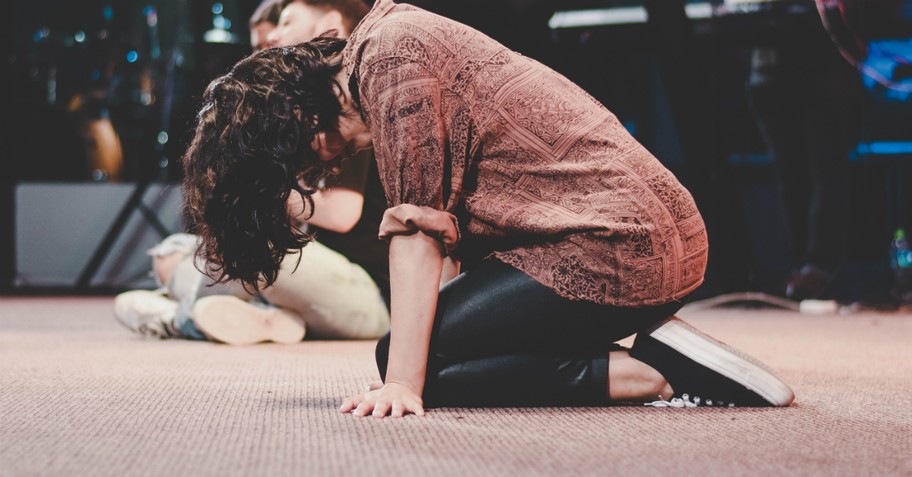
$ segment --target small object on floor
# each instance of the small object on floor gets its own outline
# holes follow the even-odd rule
[[[671,317],[659,323],[652,328],[638,334],[629,355],[655,368],[668,381],[675,393],[671,400],[662,400],[648,404],[658,407],[695,407],[699,406],[742,407],[780,407],[789,405],[795,400],[793,391],[761,363],[744,353],[703,333],[676,317]]]
[[[733,402],[726,403],[722,402],[715,402],[711,400],[703,400],[699,397],[691,397],[685,393],[679,398],[677,397],[673,398],[669,401],[662,400],[660,395],[660,400],[647,403],[645,403],[645,406],[650,407],[664,407],[681,408],[706,407],[737,407]]]
[[[145,336],[163,339],[167,338],[180,337],[181,333],[174,325],[173,321],[175,317],[179,306],[178,302],[167,297],[165,288],[156,290],[134,290],[121,293],[116,296],[114,302],[114,314],[118,321],[131,330]]]
[[[252,304],[233,296],[216,295],[199,298],[193,306],[193,320],[198,329],[212,340],[233,345],[245,345],[263,342],[273,342],[287,344],[300,342],[305,337],[305,328],[302,322],[289,312],[273,306]]]
[[[799,311],[803,314],[815,315],[836,314],[840,312],[838,303],[834,300],[824,300],[804,299],[799,304]]]

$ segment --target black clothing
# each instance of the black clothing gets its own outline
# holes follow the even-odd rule
[[[621,308],[565,299],[520,271],[495,259],[488,259],[446,285],[440,293],[429,353],[428,371],[423,399],[426,407],[445,406],[532,406],[603,405],[607,403],[608,352],[624,348],[614,343],[672,315],[684,305],[682,301],[651,307]],[[388,333],[378,342],[376,354],[380,376],[385,379],[390,342]]]

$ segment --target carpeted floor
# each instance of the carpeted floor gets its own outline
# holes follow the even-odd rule
[[[211,343],[145,340],[120,327],[111,314],[111,298],[1,297],[0,312],[0,476],[360,476],[650,476],[681,475],[912,476],[912,315],[895,313],[812,316],[768,309],[716,308],[681,315],[685,320],[765,361],[797,391],[797,403],[788,409],[659,409],[645,408],[435,409],[424,418],[375,420],[337,413],[340,400],[376,378],[371,342],[305,342],[300,344],[233,347]]]

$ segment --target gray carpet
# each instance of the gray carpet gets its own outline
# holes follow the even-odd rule
[[[295,345],[226,346],[211,343],[145,340],[118,326],[111,313],[111,298],[0,298],[0,476],[332,476],[466,476],[741,475],[912,476],[912,315],[896,313],[806,316],[787,311],[717,308],[681,315],[685,320],[765,361],[797,391],[797,403],[788,409],[656,409],[635,407],[518,409],[435,409],[424,418],[374,420],[337,413],[341,399],[376,378],[371,342],[306,342]]]

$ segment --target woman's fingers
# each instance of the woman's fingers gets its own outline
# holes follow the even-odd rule
[[[366,399],[357,404],[350,398],[344,401],[341,412],[350,412],[355,415],[363,417],[369,415],[373,417],[382,418],[388,415],[395,417],[402,417],[409,413],[419,416],[424,416],[425,412],[420,402],[416,401],[405,401],[395,400],[391,402],[382,400],[376,402]]]
[[[373,417],[383,418],[389,413],[392,403],[385,401],[380,401],[374,405],[372,413]]]
[[[391,417],[402,417],[405,412],[405,407],[400,400],[396,400],[392,402],[391,413]]]
[[[369,400],[364,400],[352,411],[354,415],[359,416],[365,416],[369,414],[373,411],[374,407],[374,403]]]
[[[408,411],[413,413],[418,416],[424,416],[425,412],[423,406],[420,402],[414,402],[416,403],[412,403],[412,405],[407,408]]]
[[[383,418],[389,415],[393,417],[401,417],[410,413],[420,416],[425,416],[422,398],[402,386],[382,387],[378,389],[347,398],[343,402],[339,412],[345,413],[349,412],[357,416],[370,416],[378,418]]]
[[[344,399],[340,411],[342,413],[347,413],[351,412],[360,404],[363,399],[363,395],[357,395]]]

